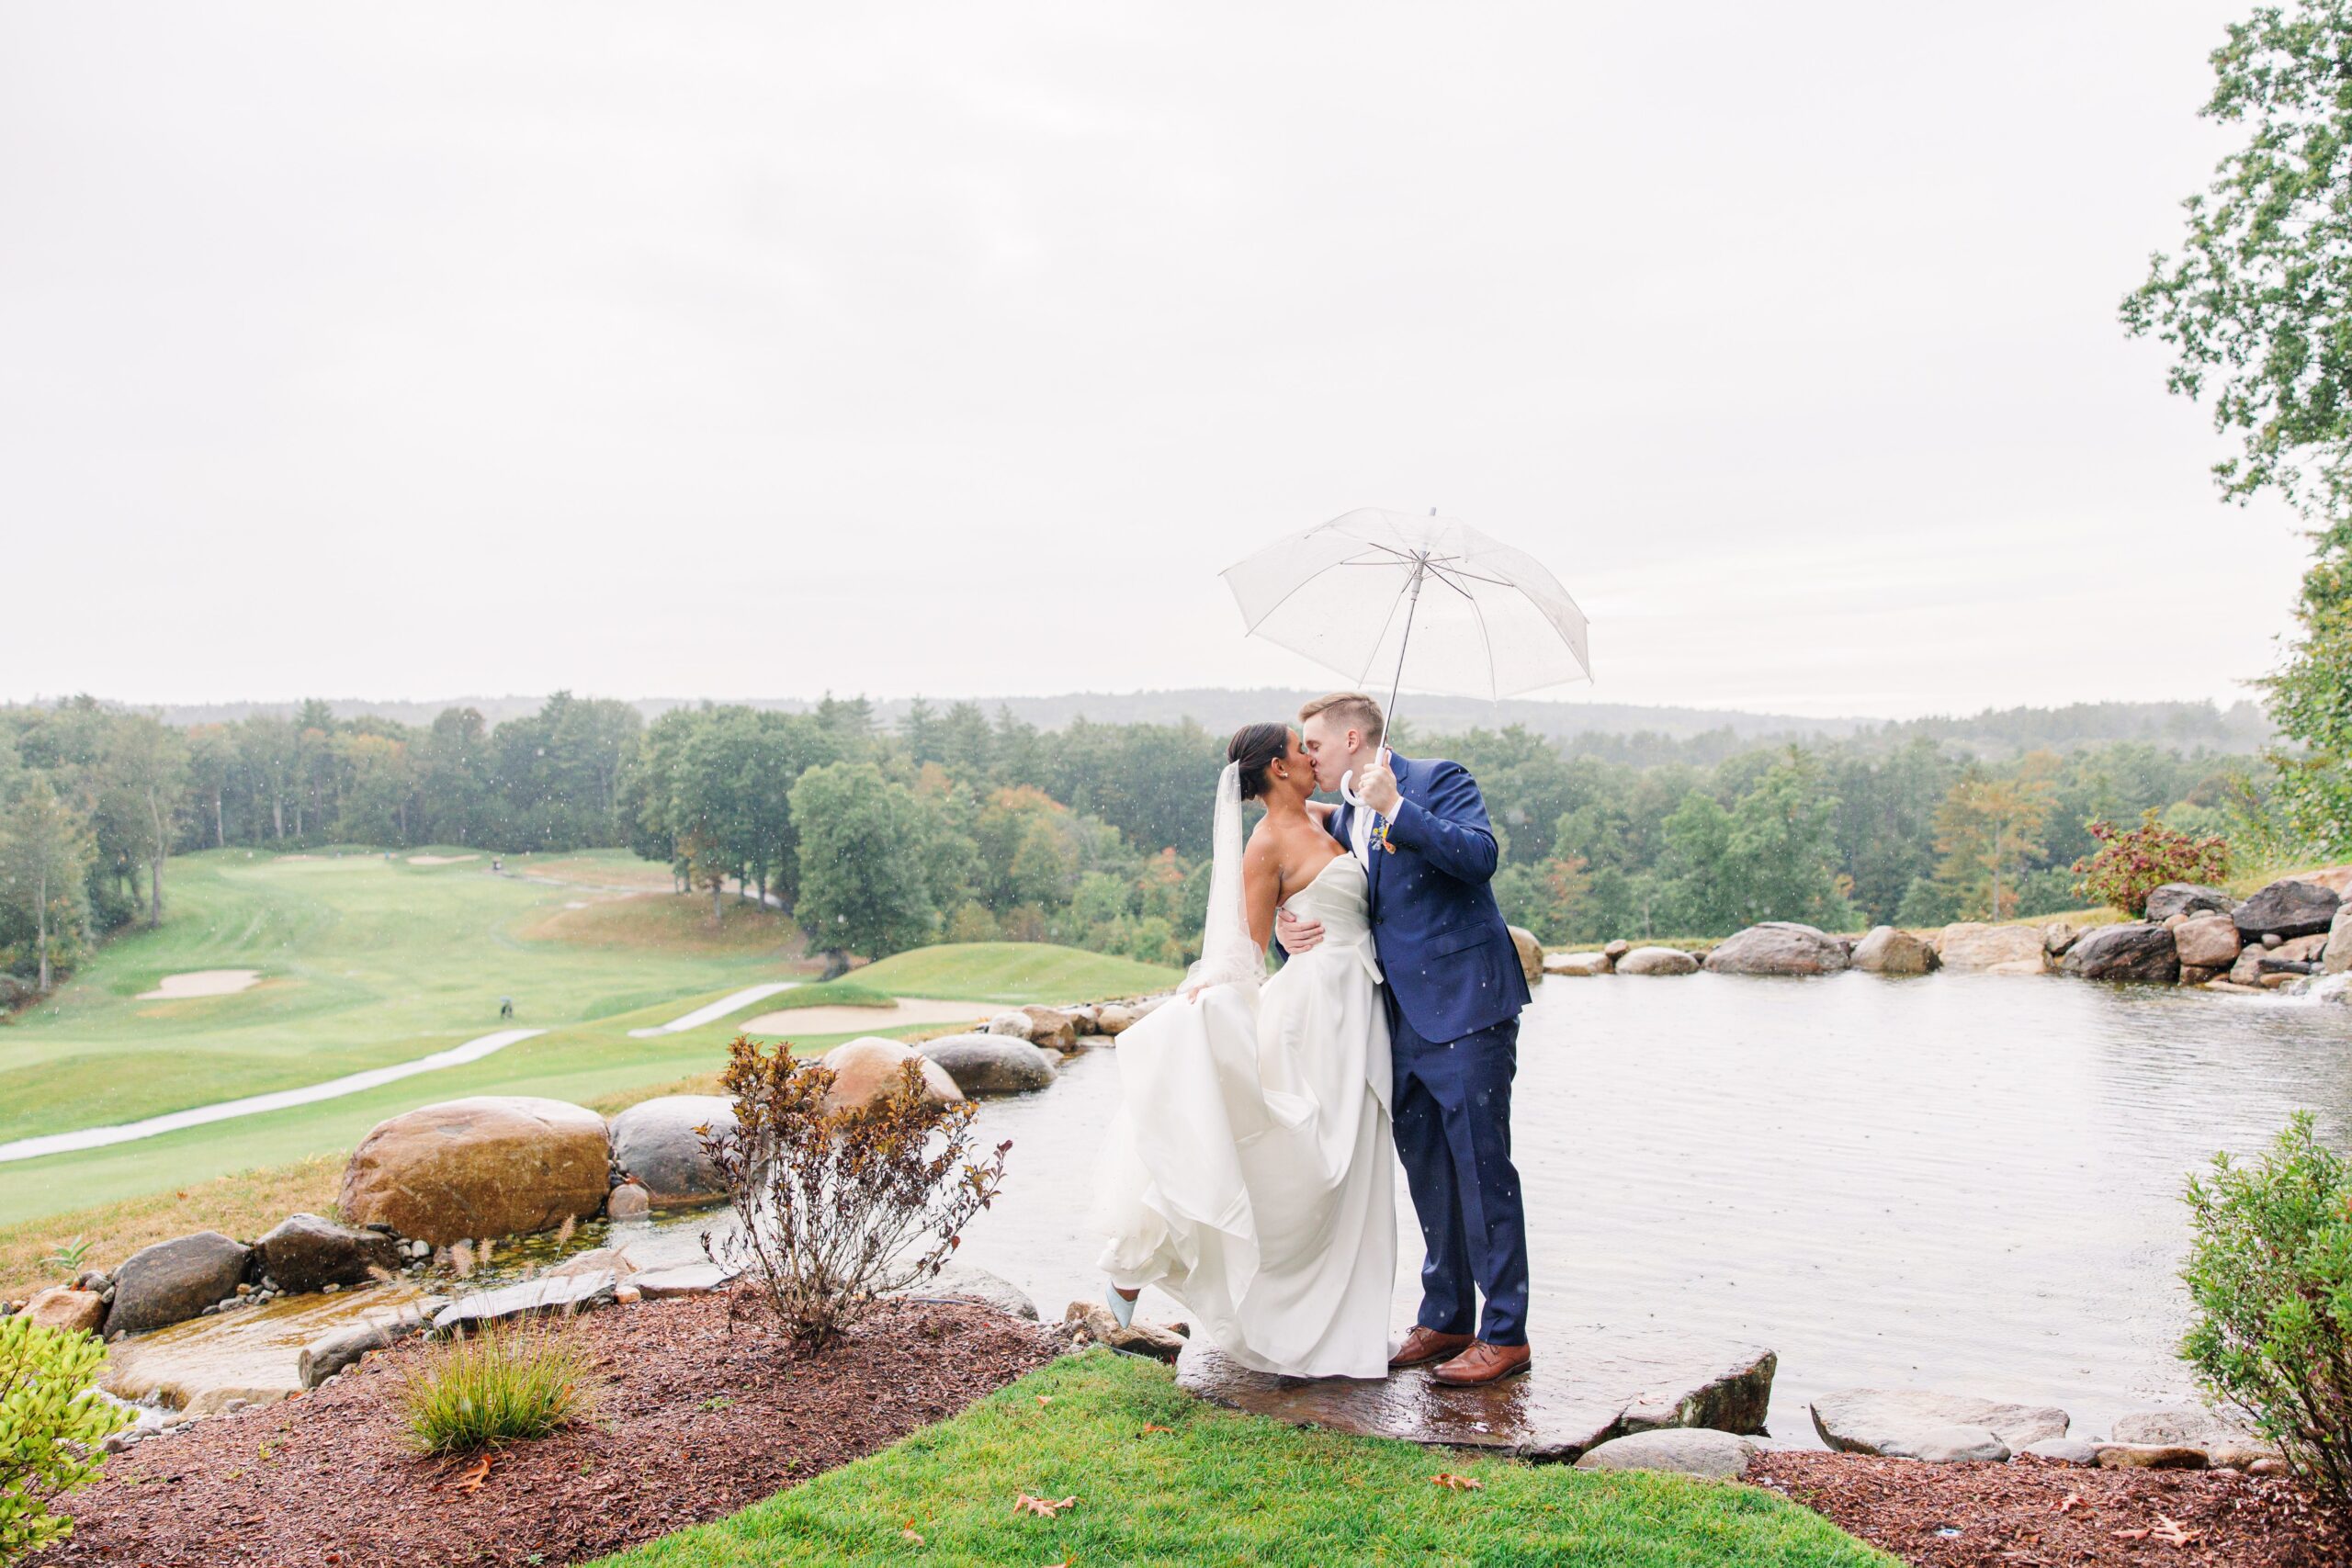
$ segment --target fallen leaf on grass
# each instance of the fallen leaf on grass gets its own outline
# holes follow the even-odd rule
[[[1140,1435],[1161,1434],[1172,1434],[1173,1428],[1155,1424],[1147,1424],[1141,1429]]]
[[[2183,1529],[2181,1525],[2164,1515],[2158,1514],[2156,1526],[2149,1532],[2154,1539],[2174,1546],[2186,1546],[2198,1540],[2200,1532]]]
[[[465,1493],[473,1493],[479,1491],[490,1472],[493,1462],[493,1456],[485,1453],[458,1479],[457,1490]]]
[[[902,1529],[901,1534],[902,1539],[917,1546],[924,1545],[924,1537],[910,1525]]]
[[[1431,1477],[1433,1483],[1447,1489],[1456,1491],[1474,1491],[1482,1490],[1482,1483],[1473,1478],[1450,1472],[1439,1472]]]
[[[1058,1513],[1073,1506],[1078,1500],[1074,1495],[1055,1501],[1031,1495],[1024,1492],[1019,1494],[1013,1506],[1013,1512],[1033,1514],[1038,1517],[1050,1519],[1056,1517]]]
[[[2079,1506],[2085,1506],[2082,1498],[2079,1494],[2068,1493],[2058,1506],[2058,1511],[2063,1514]]]
[[[1035,1398],[1037,1404],[1042,1408],[1049,1404],[1052,1401],[1053,1396],[1046,1395],[1035,1395]]]

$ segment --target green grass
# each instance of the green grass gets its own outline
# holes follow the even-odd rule
[[[854,972],[856,984],[877,992],[896,996],[1009,1002],[1072,1002],[1166,990],[1181,977],[1177,971],[1125,958],[1043,943],[982,942],[929,947],[903,953]]]
[[[281,860],[240,850],[175,858],[167,874],[165,926],[113,940],[52,998],[0,1031],[0,1141],[127,1121],[410,1060],[501,1028],[499,997],[514,998],[514,1025],[548,1031],[488,1058],[338,1099],[89,1151],[0,1164],[0,1227],[346,1151],[379,1120],[422,1104],[472,1094],[538,1094],[586,1103],[718,1069],[736,1019],[674,1035],[633,1041],[629,1030],[662,1023],[748,985],[806,974],[768,937],[697,947],[685,939],[697,906],[707,931],[707,899],[686,895],[656,919],[630,918],[659,939],[646,945],[611,944],[606,922],[581,941],[565,936],[566,904],[596,898],[586,887],[488,875],[485,860],[424,868],[369,853]],[[855,985],[876,993],[912,975],[907,993],[991,1002],[1052,1001],[1167,987],[1174,973],[1102,955],[1034,944],[910,952],[857,973]],[[167,1002],[137,1000],[168,973],[258,967],[264,982],[235,996]],[[775,919],[729,901],[731,920]],[[601,855],[566,857],[589,876]],[[798,1042],[820,1051],[849,1034]]]
[[[855,981],[837,980],[803,986],[768,998],[758,1007],[762,1012],[829,1006],[842,1006],[887,1009],[894,1005],[895,996]]]
[[[605,1560],[599,1568],[719,1568],[791,1564],[1244,1565],[1258,1568],[1374,1563],[1589,1566],[1593,1568],[1888,1568],[1894,1561],[1846,1536],[1817,1516],[1762,1490],[1644,1473],[1589,1474],[1302,1429],[1209,1406],[1177,1390],[1167,1368],[1099,1350],[1043,1368],[953,1419],[722,1520],[671,1535]],[[1019,1494],[1077,1503],[1050,1520],[1012,1511]],[[1454,1491],[1432,1483],[1440,1471],[1471,1476],[1482,1490]]]

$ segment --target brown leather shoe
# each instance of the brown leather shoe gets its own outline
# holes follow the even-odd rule
[[[1451,1386],[1464,1387],[1487,1385],[1530,1371],[1532,1364],[1532,1348],[1525,1345],[1504,1347],[1476,1341],[1457,1356],[1436,1368],[1431,1374],[1433,1381]]]
[[[1476,1343],[1471,1335],[1441,1333],[1421,1325],[1416,1325],[1388,1363],[1391,1370],[1400,1370],[1444,1360],[1461,1354]]]

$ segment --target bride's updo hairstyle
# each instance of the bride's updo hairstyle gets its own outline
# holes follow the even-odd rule
[[[1238,765],[1240,792],[1244,800],[1261,799],[1268,792],[1270,764],[1288,753],[1292,732],[1286,723],[1269,722],[1248,725],[1236,731],[1227,747],[1227,760]]]

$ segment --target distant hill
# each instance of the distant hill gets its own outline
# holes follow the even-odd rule
[[[2181,750],[2252,752],[2269,743],[2271,728],[2258,706],[2243,701],[2224,709],[2210,702],[2080,704],[2058,708],[2020,707],[1899,721],[1752,713],[1740,710],[1518,699],[1500,702],[1414,695],[1402,706],[1409,730],[1426,735],[1518,724],[1577,750],[1579,738],[1641,736],[1668,742],[1706,741],[1698,750],[1723,753],[1766,742],[1851,739],[1879,750],[1923,737],[1990,757],[2106,741],[2137,740]],[[936,710],[970,699],[994,716],[1001,709],[1041,728],[1059,729],[1079,717],[1103,723],[1194,721],[1216,734],[1250,721],[1288,715],[1313,694],[1302,689],[1198,689],[1126,693],[1079,693],[1040,697],[927,698]],[[447,706],[474,707],[492,725],[536,712],[544,699],[534,695],[458,697],[430,702],[333,699],[328,705],[341,718],[370,714],[421,727]],[[259,713],[290,717],[300,704],[282,702],[165,705],[160,715],[173,724],[227,722]],[[649,719],[699,699],[656,697],[632,700]],[[873,704],[880,723],[895,728],[912,699],[885,699]],[[816,705],[801,699],[751,699],[744,705],[789,712],[808,711]]]

